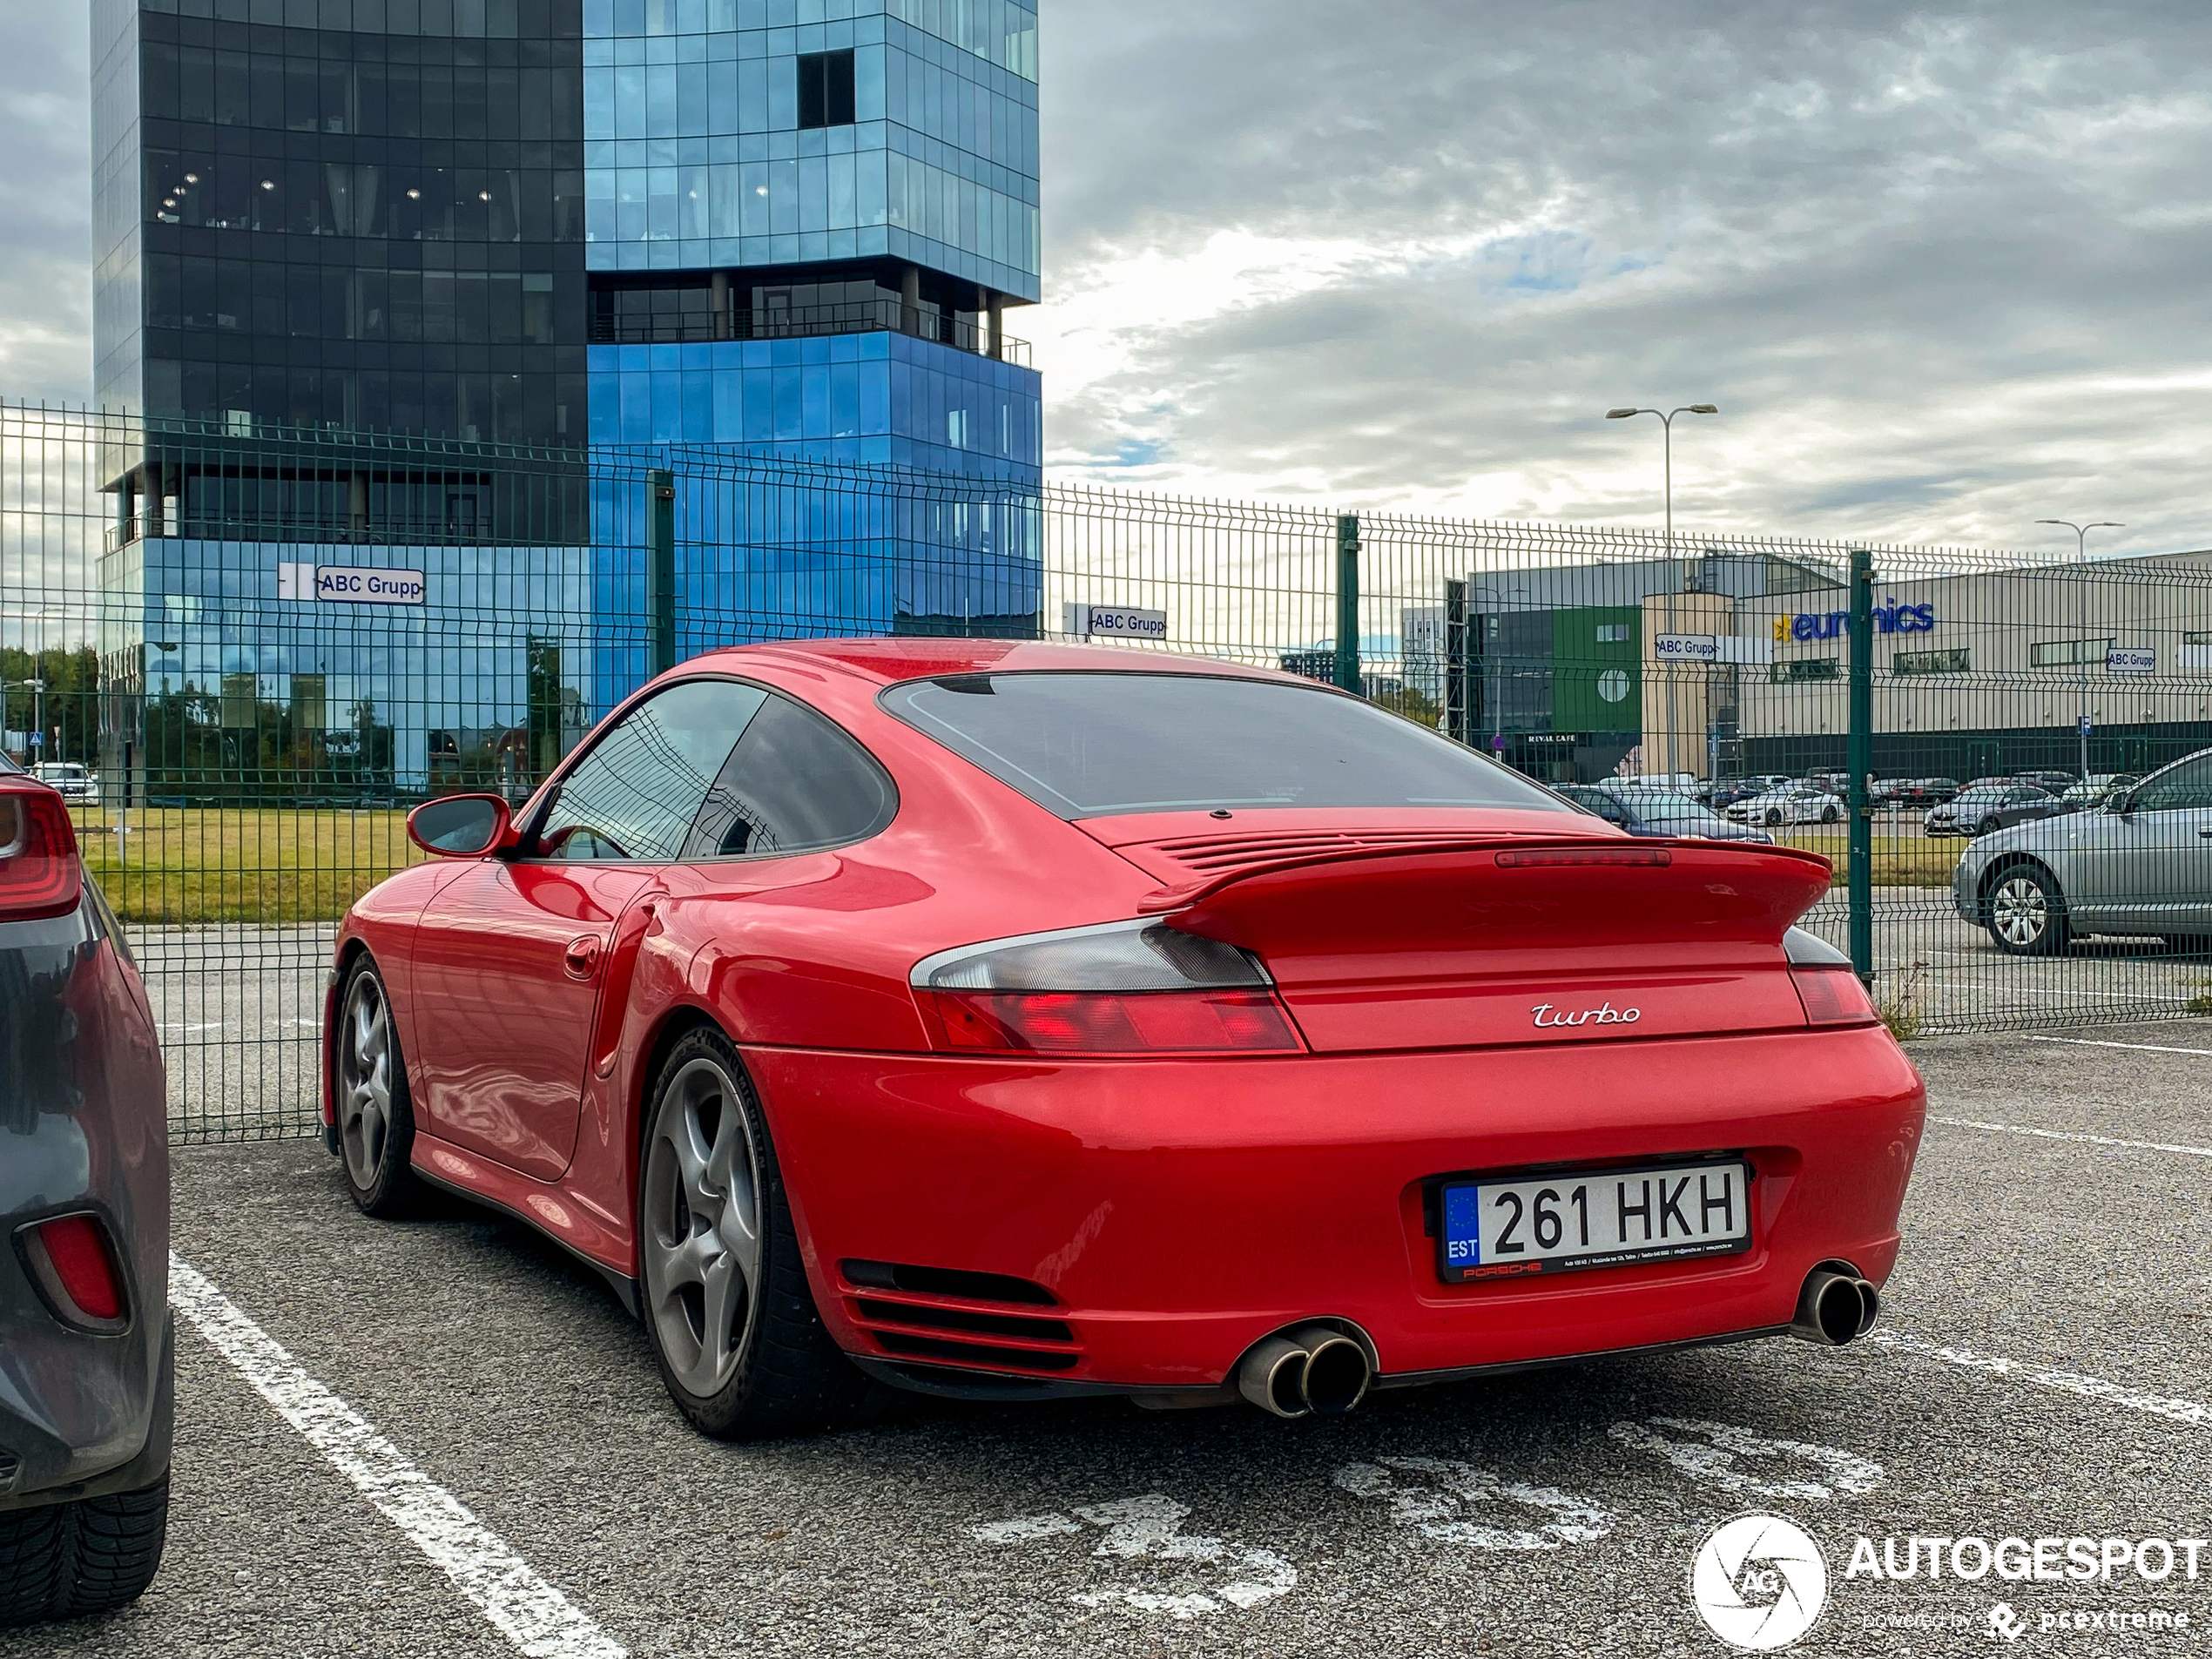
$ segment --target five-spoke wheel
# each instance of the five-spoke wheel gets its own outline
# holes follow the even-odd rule
[[[759,1310],[761,1264],[759,1162],[738,1083],[714,1056],[701,1055],[689,1060],[665,1084],[646,1151],[641,1236],[648,1312],[671,1376],[685,1393],[704,1400],[723,1392],[737,1372]]]
[[[401,1212],[417,1194],[409,1161],[414,1133],[406,1078],[388,996],[373,960],[363,955],[356,961],[347,979],[335,1033],[335,1125],[348,1185],[358,1205],[368,1214],[382,1217]]]

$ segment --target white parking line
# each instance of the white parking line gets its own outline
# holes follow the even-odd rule
[[[169,1277],[172,1304],[284,1419],[334,1465],[529,1659],[625,1659],[626,1653],[448,1493],[438,1486],[359,1413],[306,1372],[282,1346],[260,1329],[201,1274],[172,1253]]]
[[[2082,1143],[2134,1150],[2148,1150],[2212,1158],[2212,1148],[2115,1138],[2082,1132],[2061,1131],[2012,1124],[1932,1116],[1927,1120],[1931,1123],[1987,1131],[2010,1133],[2052,1140]]]
[[[1957,1366],[2101,1401],[2193,1426],[2212,1426],[2212,1404],[2182,1398],[2161,1396],[2133,1390],[2107,1380],[2032,1363],[1978,1354],[1968,1350],[1946,1346],[1885,1327],[1871,1332],[1864,1340],[1902,1352],[1936,1359]]]
[[[2152,1052],[2168,1053],[2212,1057],[2212,1049],[2196,1049],[2123,1042],[2114,1041],[2076,1039],[2037,1035],[2029,1039],[2035,1042]]]

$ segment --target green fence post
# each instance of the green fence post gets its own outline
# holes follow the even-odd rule
[[[1871,903],[1871,806],[1869,777],[1871,767],[1872,708],[1873,574],[1871,553],[1863,548],[1851,550],[1850,669],[1847,752],[1849,825],[1848,857],[1849,951],[1856,974],[1871,988],[1875,979]]]
[[[1363,691],[1359,651],[1359,523],[1357,516],[1345,515],[1337,518],[1337,617],[1334,653],[1334,685],[1357,695]]]
[[[651,673],[657,676],[675,667],[677,659],[674,539],[675,487],[671,471],[654,469],[648,473],[648,546],[646,612],[650,628]]]

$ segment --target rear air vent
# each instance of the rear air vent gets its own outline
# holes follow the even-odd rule
[[[1068,1325],[1057,1320],[976,1312],[917,1302],[896,1302],[864,1298],[856,1302],[861,1318],[873,1322],[922,1326],[941,1330],[1072,1345],[1075,1337]]]
[[[1055,1298],[1041,1285],[1011,1276],[847,1259],[840,1264],[848,1288],[845,1301],[847,1315],[884,1353],[919,1361],[994,1372],[1061,1372],[1078,1366],[1083,1356],[1076,1330],[1066,1320],[1007,1311],[1010,1308],[1055,1306]]]
[[[847,1258],[840,1264],[846,1279],[853,1285],[976,1301],[1045,1306],[1054,1305],[1056,1298],[1042,1285],[1012,1276]]]
[[[1072,1352],[1049,1352],[1003,1347],[889,1332],[874,1332],[876,1339],[887,1352],[912,1358],[933,1359],[944,1364],[973,1368],[1064,1371],[1077,1366],[1081,1356]]]

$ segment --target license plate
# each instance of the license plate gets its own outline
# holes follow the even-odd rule
[[[1739,1160],[1718,1160],[1688,1165],[1446,1182],[1440,1192],[1440,1270],[1445,1281],[1456,1282],[1737,1253],[1750,1250],[1749,1165]]]

